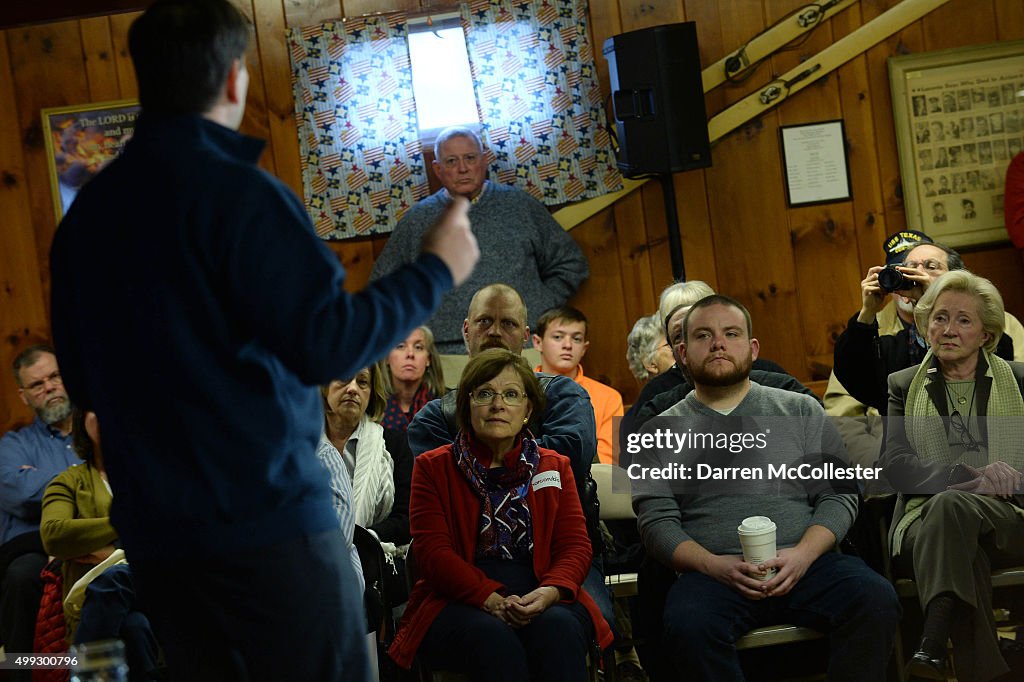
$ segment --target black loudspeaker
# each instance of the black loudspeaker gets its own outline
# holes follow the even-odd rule
[[[618,167],[627,176],[651,173],[672,173],[711,166],[711,158],[698,45],[694,21],[647,28],[610,37],[604,42],[603,53],[609,64],[614,114],[619,146]]]

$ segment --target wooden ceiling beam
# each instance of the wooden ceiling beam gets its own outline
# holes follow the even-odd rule
[[[142,10],[149,6],[153,0],[48,0],[44,2],[25,2],[18,0],[4,3],[5,7],[0,12],[0,29],[5,29],[25,25]]]

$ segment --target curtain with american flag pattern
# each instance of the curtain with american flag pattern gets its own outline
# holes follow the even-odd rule
[[[587,0],[473,0],[460,6],[482,129],[482,138],[493,153],[490,177],[500,183],[516,185],[549,206],[602,195],[622,188],[621,177],[616,167],[589,37]]]
[[[293,88],[295,97],[305,202],[318,234],[324,239],[342,239],[390,232],[407,209],[430,192],[418,130],[412,84],[405,14],[390,15],[334,22],[290,30],[288,38],[291,55]]]

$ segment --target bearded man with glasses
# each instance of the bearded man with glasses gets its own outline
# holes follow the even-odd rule
[[[0,441],[0,579],[0,636],[7,652],[32,652],[35,622],[42,590],[40,572],[47,562],[47,555],[42,545],[39,529],[43,493],[51,480],[70,466],[80,462],[71,445],[71,404],[64,387],[54,351],[49,345],[33,345],[20,352],[12,364],[21,400],[35,412],[35,419],[26,427],[8,432]]]

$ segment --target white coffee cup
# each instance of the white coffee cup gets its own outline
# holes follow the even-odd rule
[[[737,530],[745,562],[757,565],[776,557],[776,524],[767,517],[761,516],[753,516],[744,519]],[[775,575],[777,571],[773,568],[757,578],[766,581]]]

